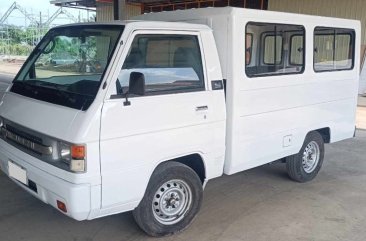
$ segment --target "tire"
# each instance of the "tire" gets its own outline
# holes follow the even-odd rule
[[[286,158],[286,166],[289,177],[293,180],[298,182],[303,183],[313,180],[317,175],[320,170],[323,163],[324,157],[324,141],[320,133],[314,131],[309,133],[306,137],[303,145],[298,154],[293,155]]]
[[[141,229],[149,235],[155,237],[169,236],[184,230],[191,224],[201,207],[203,190],[201,181],[197,174],[189,167],[177,162],[167,162],[159,165],[153,173],[151,177],[143,199],[133,213],[135,220]]]

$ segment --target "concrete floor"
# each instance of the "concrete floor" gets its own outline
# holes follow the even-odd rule
[[[356,124],[357,128],[361,129],[366,130],[366,96],[359,96],[358,99],[358,104],[356,118]]]
[[[364,130],[366,130],[366,107],[358,106],[357,110],[356,119],[356,124],[357,128]]]
[[[326,156],[323,168],[318,177],[312,183],[302,184],[293,182],[288,179],[283,164],[268,165],[231,176],[226,176],[210,181],[205,190],[202,210],[197,218],[190,228],[181,234],[158,240],[178,240],[182,241],[197,240],[202,241],[225,240],[270,241],[366,241],[366,131],[358,131],[355,139],[345,141],[326,146]],[[49,206],[42,203],[18,187],[2,174],[0,174],[0,241],[17,241],[21,240],[34,241],[123,241],[154,240],[145,235],[135,224],[131,213],[120,214],[91,221],[78,222],[68,218]]]

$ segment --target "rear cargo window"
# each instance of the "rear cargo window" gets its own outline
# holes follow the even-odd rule
[[[263,60],[264,64],[269,65],[280,65],[282,61],[283,43],[283,39],[281,35],[266,35],[264,39],[264,43]]]
[[[119,92],[124,92],[117,94],[122,94],[128,91],[129,77],[131,72],[139,72],[144,74],[146,87],[146,95],[163,94],[196,91],[204,90],[204,82],[202,62],[199,44],[197,36],[191,35],[145,35],[137,35],[134,39],[119,76],[120,87]]]
[[[321,27],[316,27],[314,33],[314,70],[317,72],[332,71],[345,70],[349,70],[353,69],[354,65],[354,44],[355,34],[354,30],[346,29],[329,28]]]
[[[303,65],[304,57],[304,53],[303,49],[304,43],[304,36],[302,35],[293,35],[290,40],[290,64],[293,65],[299,65],[299,66]]]
[[[251,61],[245,61],[245,69],[247,77],[273,76],[274,75],[293,74],[302,73],[305,68],[304,62],[305,56],[304,52],[305,48],[305,30],[303,26],[297,25],[278,24],[272,23],[258,23],[252,22],[247,24],[246,29],[246,34],[251,33],[253,40],[251,44]]]

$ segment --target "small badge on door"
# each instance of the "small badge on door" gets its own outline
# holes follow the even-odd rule
[[[211,81],[212,86],[212,90],[219,90],[223,89],[223,84],[222,80],[213,80],[215,81]]]

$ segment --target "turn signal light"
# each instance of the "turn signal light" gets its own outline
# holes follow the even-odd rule
[[[58,200],[57,201],[57,207],[62,211],[66,213],[67,213],[67,210],[66,205],[62,202]]]
[[[86,145],[79,144],[77,145],[64,142],[60,141],[58,145],[59,153],[59,160],[62,161],[68,165],[68,169],[65,169],[77,173],[85,172],[86,170],[86,149],[87,149]]]
[[[86,152],[85,147],[86,146],[76,145],[72,145],[71,148],[71,157],[74,159],[84,159],[85,157]]]
[[[85,170],[85,160],[83,159],[72,159],[70,163],[70,170],[74,171],[75,172],[84,172]]]

